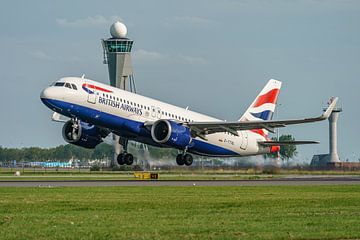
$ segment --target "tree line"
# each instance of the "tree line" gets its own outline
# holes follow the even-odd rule
[[[87,149],[71,144],[61,145],[56,147],[50,148],[29,147],[25,148],[7,148],[0,146],[0,162],[10,162],[14,160],[19,162],[24,161],[24,162],[39,161],[67,161],[71,159],[81,160],[81,161],[105,159],[112,159],[114,154],[114,150],[112,145],[107,143],[101,143],[94,148],[96,149]],[[159,148],[148,146],[149,156],[154,159],[159,159],[164,158],[175,159],[178,152],[177,150],[168,148]],[[296,156],[297,152],[295,145],[289,145],[287,146],[281,146],[280,153],[281,159],[286,160],[290,159]],[[133,144],[129,144],[129,151],[135,153],[135,155],[139,155],[141,151]],[[294,141],[295,139],[290,135],[282,135],[279,139],[279,141]],[[268,154],[264,157],[276,158],[276,154]],[[277,140],[275,137],[273,140]]]
[[[28,162],[33,161],[68,161],[69,159],[88,160],[103,159],[112,157],[114,152],[112,146],[106,143],[101,143],[94,149],[87,149],[74,145],[70,144],[62,145],[56,147],[50,148],[29,147],[27,148],[5,148],[0,145],[0,162],[7,162],[15,160]]]

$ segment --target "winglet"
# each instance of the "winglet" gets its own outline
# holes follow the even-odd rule
[[[338,99],[338,97],[332,97],[329,101],[329,105],[325,112],[322,114],[322,118],[325,119],[329,118],[329,117],[334,109],[337,103]]]

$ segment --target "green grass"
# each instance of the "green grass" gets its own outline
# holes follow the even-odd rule
[[[360,239],[360,186],[338,185],[336,186],[294,186],[248,187],[118,187],[35,188],[0,188],[0,239]]]

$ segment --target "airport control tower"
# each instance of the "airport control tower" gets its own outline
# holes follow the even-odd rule
[[[135,82],[134,81],[132,64],[131,57],[131,51],[133,44],[133,40],[126,38],[127,30],[126,25],[118,21],[111,25],[110,29],[110,33],[112,37],[105,40],[102,38],[102,42],[104,57],[103,63],[108,65],[110,85],[127,91],[136,92]],[[113,166],[117,156],[121,150],[121,146],[119,143],[120,137],[114,134],[113,136],[115,153],[114,160],[111,165]]]
[[[109,77],[111,85],[119,88],[131,91],[135,91],[135,87],[134,83],[133,72],[131,57],[131,51],[133,43],[133,40],[126,38],[127,30],[126,26],[120,22],[116,22],[110,26],[110,32],[112,37],[106,40],[102,39],[102,44],[104,52],[104,64],[108,64]]]

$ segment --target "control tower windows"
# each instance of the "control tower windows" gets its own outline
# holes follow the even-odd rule
[[[131,48],[132,48],[133,41],[129,40],[125,40],[116,39],[112,40],[107,40],[106,42],[106,46],[108,50],[108,52],[112,53],[113,52],[131,52]]]

